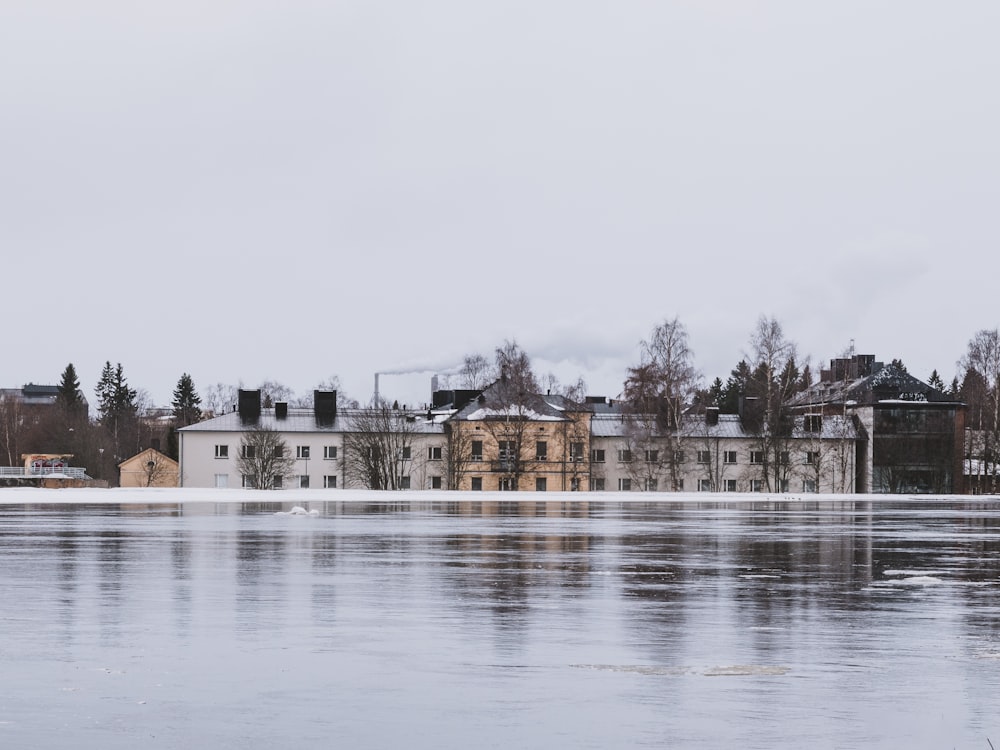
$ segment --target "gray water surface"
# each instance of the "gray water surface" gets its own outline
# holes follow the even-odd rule
[[[292,504],[0,505],[0,748],[734,748],[988,748],[1000,743],[1000,503],[993,499],[814,502],[478,502],[459,495],[457,502],[314,502],[315,516],[278,515]]]

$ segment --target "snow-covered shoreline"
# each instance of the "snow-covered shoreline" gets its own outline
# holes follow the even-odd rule
[[[751,503],[784,502],[790,503],[853,502],[885,503],[906,501],[995,502],[998,497],[986,495],[922,495],[751,493],[683,493],[559,492],[535,493],[428,491],[310,490],[289,489],[264,491],[237,489],[191,488],[75,488],[55,489],[22,487],[18,488],[0,488],[0,505],[49,504],[255,503],[308,503],[357,502],[398,505],[406,503],[421,505],[430,503],[483,501],[510,503],[536,502],[634,504],[677,503]]]

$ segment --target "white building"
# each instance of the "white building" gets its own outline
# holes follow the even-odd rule
[[[245,434],[254,429],[274,430],[284,443],[294,461],[291,476],[278,478],[276,486],[319,489],[358,488],[362,486],[349,462],[348,447],[357,438],[359,418],[366,412],[358,409],[336,410],[336,392],[315,392],[315,407],[308,409],[290,408],[280,401],[271,408],[261,408],[259,391],[241,391],[239,409],[179,430],[180,485],[187,487],[242,487],[250,485],[238,466]],[[399,474],[394,478],[399,488],[428,489],[444,487],[446,446],[442,415],[396,411],[392,418],[403,424],[407,438],[401,443],[393,464]]]

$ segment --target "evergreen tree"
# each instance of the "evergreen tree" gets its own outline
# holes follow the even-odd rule
[[[73,364],[69,363],[63,372],[58,388],[57,403],[67,415],[73,414],[79,411],[83,405],[83,396],[79,386],[79,381]]]
[[[724,387],[722,397],[718,405],[722,414],[737,414],[739,410],[739,398],[745,394],[752,375],[751,369],[744,358],[733,370]]]
[[[197,393],[191,376],[183,372],[173,392],[173,415],[181,427],[193,424],[201,419],[201,398]]]
[[[710,386],[707,392],[706,405],[710,406],[721,407],[725,394],[725,386],[719,377],[717,376]]]
[[[139,429],[137,391],[129,387],[120,362],[113,370],[109,362],[106,362],[96,389],[98,399],[99,423],[108,433],[113,445],[113,458],[116,462],[126,457],[125,452],[138,449]]]
[[[951,398],[958,398],[960,395],[960,385],[957,376],[953,378],[951,386],[949,387],[948,394]]]
[[[901,359],[896,358],[891,361],[890,366],[903,373],[907,373],[907,369],[905,365]]]
[[[114,393],[114,371],[109,361],[106,361],[95,389],[99,418],[103,422],[107,415],[113,411]]]
[[[927,384],[933,388],[940,392],[945,393],[947,389],[937,370],[935,368],[928,379]]]

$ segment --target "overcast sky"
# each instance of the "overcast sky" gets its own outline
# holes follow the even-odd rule
[[[593,393],[615,396],[643,337],[662,319],[680,316],[705,379],[726,376],[743,354],[757,317],[774,315],[815,367],[851,346],[885,361],[899,357],[922,379],[935,367],[949,381],[971,335],[1000,323],[997,291],[1000,154],[1000,2],[802,2],[671,0],[604,2],[439,1],[6,0],[0,4],[0,240],[4,266],[0,306],[7,338],[0,360],[0,387],[56,382],[67,362],[74,362],[89,401],[104,361],[121,362],[130,383],[165,405],[181,373],[189,371],[198,386],[277,379],[302,394],[336,373],[351,397],[368,399],[376,372],[450,366],[512,338],[563,381],[583,375]],[[382,394],[410,402],[429,399],[429,373],[381,378]]]

